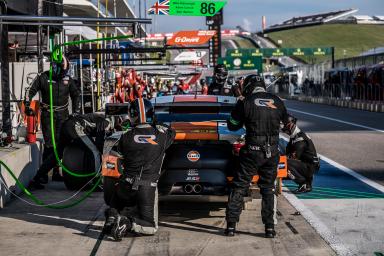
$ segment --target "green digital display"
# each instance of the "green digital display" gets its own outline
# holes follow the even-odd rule
[[[175,16],[213,16],[221,10],[226,4],[228,0],[174,0],[170,0],[170,5],[169,14]]]

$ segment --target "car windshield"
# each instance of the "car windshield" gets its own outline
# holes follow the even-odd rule
[[[195,122],[214,121],[224,121],[228,119],[230,115],[230,113],[210,114],[174,114],[163,113],[159,114],[156,114],[157,121],[162,122]]]
[[[173,105],[171,106],[156,108],[156,117],[159,122],[193,122],[216,121],[224,121],[228,119],[233,106],[231,105],[219,106],[221,105],[200,105],[196,106],[188,105]]]

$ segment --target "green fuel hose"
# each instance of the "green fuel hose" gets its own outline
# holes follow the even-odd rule
[[[50,91],[49,89],[50,97],[50,121],[51,131],[52,143],[55,156],[56,160],[60,167],[62,167],[62,170],[73,176],[78,177],[90,177],[96,175],[97,173],[96,171],[94,172],[84,174],[80,174],[70,170],[65,166],[63,164],[61,160],[58,155],[55,137],[54,120],[53,100],[52,80],[53,71],[52,68],[52,64],[49,71],[50,87]]]
[[[55,138],[53,108],[52,74],[53,72],[51,63],[49,73],[50,85],[49,89],[50,105],[50,117],[51,133],[54,152],[57,163],[61,166],[64,171],[73,176],[78,177],[88,177],[95,176],[92,180],[87,183],[84,187],[94,179],[98,177],[98,179],[90,190],[85,193],[82,197],[74,202],[68,204],[62,205],[56,205],[61,202],[47,204],[46,204],[31,193],[18,179],[8,166],[0,159],[0,165],[4,166],[7,171],[15,181],[17,186],[33,201],[37,204],[34,206],[40,206],[53,209],[62,209],[74,207],[82,202],[92,194],[102,181],[99,171],[91,172],[93,173],[82,174],[76,173],[70,170],[64,166],[58,155]],[[61,62],[63,57],[62,52],[60,46],[64,46],[73,45],[77,44],[90,42],[110,40],[127,39],[133,36],[120,36],[118,37],[111,37],[99,39],[76,41],[67,43],[60,45],[55,45],[53,48],[53,37],[50,38],[50,47],[52,50],[52,61]],[[71,197],[66,200],[60,201],[63,202],[71,199],[79,193],[83,189],[81,189]],[[5,183],[1,177],[0,182],[8,189],[7,185]],[[13,192],[9,190],[9,192],[13,194]],[[30,203],[22,199],[24,201],[29,204]]]
[[[82,202],[92,194],[99,185],[101,183],[102,177],[98,177],[98,179],[90,190],[85,193],[81,198],[71,203],[63,205],[56,205],[57,203],[46,204],[35,196],[22,184],[11,170],[4,162],[0,160],[0,165],[4,166],[4,167],[11,176],[15,181],[17,186],[34,202],[39,206],[40,206],[52,209],[64,209],[73,207],[81,203]]]
[[[52,64],[51,64],[49,72],[50,87],[49,91],[50,103],[50,118],[51,134],[53,147],[56,160],[59,165],[62,169],[64,171],[70,175],[77,177],[89,177],[93,176],[97,174],[97,172],[93,172],[89,173],[81,174],[72,170],[70,170],[65,166],[63,164],[61,160],[58,155],[55,137],[54,122],[53,99],[52,80],[53,72],[52,68]],[[126,39],[133,37],[130,35],[128,36],[109,37],[105,38],[88,40],[76,41],[65,43],[61,45],[57,45],[53,46],[53,39],[51,36],[50,42],[50,46],[52,49],[52,61],[61,62],[63,58],[62,52],[59,46],[65,46],[78,44],[91,42],[111,40]]]

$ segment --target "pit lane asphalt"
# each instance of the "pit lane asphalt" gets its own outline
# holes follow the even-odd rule
[[[234,237],[224,237],[226,197],[167,198],[162,200],[160,206],[159,231],[155,236],[129,236],[119,243],[114,241],[109,237],[101,235],[105,207],[102,193],[96,192],[85,202],[73,208],[60,210],[41,208],[26,205],[19,201],[14,200],[4,209],[0,210],[0,255],[138,255],[157,255],[161,256],[170,255],[219,255],[223,256],[238,255],[296,255],[300,256],[311,255],[323,256],[336,255],[330,247],[289,203],[282,195],[278,199],[279,208],[277,229],[278,236],[274,239],[264,239],[264,227],[261,222],[260,209],[261,200],[256,199],[246,204],[238,228],[238,234]],[[51,182],[46,190],[36,191],[36,195],[48,202],[57,201],[68,196],[72,193],[67,191],[62,183]]]
[[[375,113],[371,112],[331,106],[319,104],[313,104],[290,100],[286,100],[285,103],[289,112],[298,118],[298,126],[304,131],[308,133],[314,142],[318,153],[327,157],[384,186],[384,113]]]

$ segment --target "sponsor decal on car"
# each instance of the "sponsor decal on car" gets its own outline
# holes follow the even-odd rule
[[[199,174],[198,170],[196,169],[189,169],[188,172],[188,174],[186,175],[191,176],[198,176]]]
[[[200,158],[200,153],[196,151],[190,151],[189,153],[188,151],[187,157],[189,161],[193,162],[197,162]]]
[[[188,177],[187,176],[186,181],[192,181],[196,182],[200,181],[200,177],[198,176],[194,177]]]
[[[105,167],[108,169],[115,169],[115,165],[116,167],[115,163],[107,162]]]

